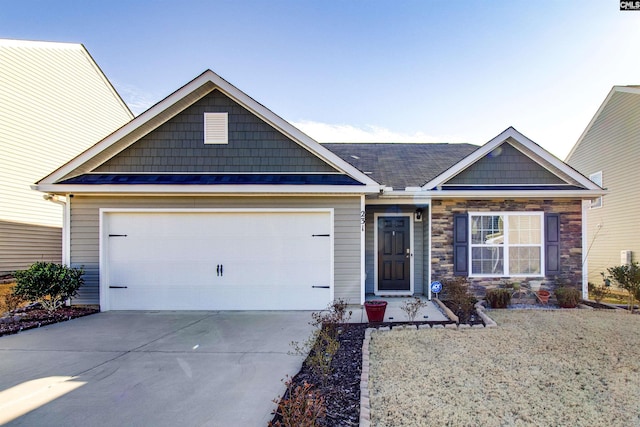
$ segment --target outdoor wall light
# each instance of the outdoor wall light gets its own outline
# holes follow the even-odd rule
[[[423,209],[421,208],[417,208],[414,215],[415,222],[420,222],[422,221],[423,213]]]

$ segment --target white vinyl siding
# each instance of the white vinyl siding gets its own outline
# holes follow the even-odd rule
[[[0,249],[0,259],[5,260],[0,267],[0,271],[12,271],[36,260],[60,258],[60,249],[54,257],[48,241],[44,242],[45,249],[38,248],[41,234],[50,235],[49,229],[53,227],[59,229],[53,233],[57,235],[62,224],[62,206],[43,200],[42,193],[32,190],[30,186],[132,118],[130,113],[82,45],[76,44],[0,40],[0,144],[2,151],[0,158],[0,220],[5,223],[0,230],[0,240],[14,242],[8,251]],[[4,233],[9,226],[11,235]],[[33,232],[38,226],[43,230]],[[24,229],[20,231],[20,223]]]
[[[598,172],[594,173],[589,176],[589,179],[601,187],[603,187],[603,175],[602,170]],[[598,198],[592,201],[591,204],[591,209],[599,208],[602,207],[603,203],[603,197],[598,197]]]
[[[99,208],[145,208],[149,209],[162,208],[190,209],[241,208],[253,209],[258,208],[334,208],[334,213],[334,279],[334,297],[347,299],[350,303],[359,304],[361,279],[360,260],[361,239],[360,208],[360,197],[347,196],[331,197],[287,197],[283,196],[265,197],[102,197],[78,196],[71,199],[71,265],[85,267],[85,284],[73,304],[99,304]]]
[[[204,126],[205,144],[228,144],[228,113],[224,112],[225,113],[204,113]]]
[[[638,186],[640,179],[640,143],[640,92],[637,88],[629,89],[623,87],[615,91],[599,113],[594,119],[592,124],[566,162],[587,176],[596,171],[602,171],[604,184],[608,192],[603,198],[603,204],[601,208],[587,210],[587,230],[585,238],[588,246],[588,280],[597,283],[601,280],[600,272],[605,272],[607,268],[620,265],[620,251],[631,250],[634,261],[640,261],[640,215],[635,214],[640,208],[640,200]],[[635,92],[624,92],[631,89]]]
[[[473,213],[469,214],[470,272],[470,277],[495,276],[542,276],[544,255],[544,233],[543,226],[544,220],[543,213],[520,212],[498,213]]]

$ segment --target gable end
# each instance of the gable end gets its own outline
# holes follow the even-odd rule
[[[103,173],[214,172],[218,173],[295,172],[333,173],[337,171],[325,162],[287,137],[242,106],[218,90],[214,90],[177,115],[143,137],[127,148],[92,171]],[[204,121],[205,113],[228,113],[228,144],[204,144]]]
[[[443,184],[443,187],[474,186],[527,186],[531,185],[542,186],[551,186],[564,185],[568,183],[526,155],[506,141],[481,159],[471,165]]]

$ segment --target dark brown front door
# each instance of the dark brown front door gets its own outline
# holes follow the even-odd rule
[[[378,291],[410,291],[410,217],[378,217]]]

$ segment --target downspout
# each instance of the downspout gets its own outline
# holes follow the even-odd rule
[[[360,205],[361,209],[360,213],[361,233],[361,237],[360,241],[361,247],[360,261],[361,279],[361,300],[360,304],[363,305],[365,301],[366,272],[365,265],[365,246],[366,242],[365,239],[366,235],[365,228],[366,215],[365,206],[365,196],[361,194],[360,199]]]
[[[588,251],[589,253],[587,234],[587,216],[589,209],[591,205],[591,200],[582,200],[582,252],[583,256],[582,269],[582,299],[588,299]]]
[[[432,206],[431,199],[428,208],[428,240],[427,261],[428,265],[427,280],[428,296],[428,300],[432,301],[432,296],[431,285],[432,279],[431,275],[432,271],[432,267],[431,263],[432,257]]]
[[[62,264],[70,266],[70,199],[68,196],[63,199],[60,198],[60,196],[48,193],[43,196],[44,199],[62,206],[63,208],[62,244]]]

